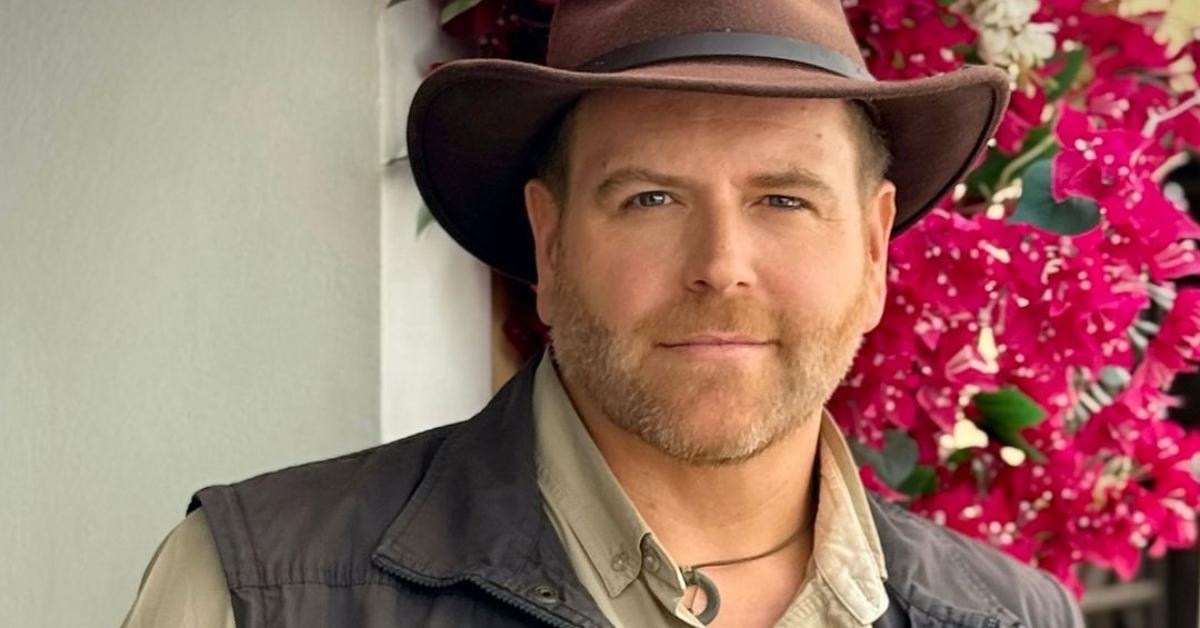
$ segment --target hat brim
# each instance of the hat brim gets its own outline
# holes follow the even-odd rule
[[[524,206],[523,185],[533,175],[531,158],[547,124],[584,93],[600,88],[631,87],[772,97],[861,99],[874,104],[894,158],[886,176],[896,184],[897,213],[892,233],[893,237],[911,226],[958,183],[984,151],[1003,114],[1009,95],[1007,74],[991,66],[965,66],[948,74],[903,81],[866,81],[843,77],[802,65],[743,58],[667,61],[612,73],[585,73],[502,59],[472,59],[449,62],[426,77],[415,95],[408,116],[407,137],[410,165],[419,190],[433,216],[462,247],[496,270],[525,282],[536,283],[533,241]]]

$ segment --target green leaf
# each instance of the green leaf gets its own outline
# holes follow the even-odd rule
[[[899,491],[914,497],[931,494],[937,490],[938,484],[938,480],[934,467],[927,465],[917,465],[905,480],[895,487]]]
[[[1030,166],[1040,160],[1053,158],[1059,149],[1057,139],[1048,126],[1033,128],[1027,133],[1017,154],[1004,168],[997,177],[996,190],[1006,188],[1015,178],[1023,176]]]
[[[451,0],[443,9],[440,15],[440,24],[445,25],[456,17],[480,4],[481,0]]]
[[[999,391],[978,393],[973,397],[973,401],[981,416],[980,425],[997,440],[1005,444],[1022,450],[1031,459],[1037,462],[1043,462],[1046,458],[1019,434],[1024,429],[1038,424],[1046,418],[1046,412],[1039,404],[1015,387],[1007,387]]]
[[[421,236],[434,221],[434,217],[426,205],[422,204],[418,209],[417,220],[417,237]]]
[[[981,414],[984,426],[999,427],[1017,429],[1038,425],[1045,418],[1046,412],[1039,404],[1016,387],[1009,386],[995,392],[979,392],[974,395],[973,402]]]
[[[1062,235],[1075,235],[1083,233],[1093,228],[1099,223],[1100,213],[1098,204],[1093,200],[1082,197],[1071,197],[1060,203],[1055,202],[1051,194],[1051,159],[1042,159],[1031,164],[1022,175],[1022,192],[1015,211],[1007,221],[1013,224],[1030,224],[1050,232]]]
[[[1049,126],[1032,128],[1026,135],[1019,150],[1010,155],[996,148],[989,149],[985,161],[968,175],[966,182],[970,196],[990,200],[991,196],[1024,170],[1024,165],[1038,157],[1053,155],[1056,149]]]
[[[918,449],[915,441],[907,434],[901,430],[891,429],[884,432],[884,449],[878,450],[855,440],[850,441],[851,448],[859,464],[869,464],[880,479],[894,488],[899,486],[912,474],[918,460]]]
[[[1045,91],[1047,104],[1053,102],[1060,98],[1070,89],[1077,78],[1087,57],[1088,48],[1082,47],[1065,53],[1065,63],[1062,69],[1047,81]]]
[[[956,466],[966,462],[972,459],[975,453],[973,448],[968,448],[955,451],[948,456],[946,460],[947,465]]]
[[[1001,173],[1013,157],[991,147],[988,151],[985,161],[981,165],[970,172],[965,182],[967,186],[969,196],[978,198],[989,199],[996,190],[996,185]]]

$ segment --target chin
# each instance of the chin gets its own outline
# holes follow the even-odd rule
[[[700,432],[689,430],[677,432],[674,439],[668,443],[661,442],[649,442],[667,455],[688,465],[702,467],[717,467],[733,465],[752,459],[762,453],[773,443],[758,431],[748,428],[735,431]]]
[[[770,410],[762,406],[758,398],[750,402],[719,397],[700,396],[689,400],[685,403],[673,404],[673,414],[681,436],[692,442],[713,444],[734,441],[755,430],[766,420]]]
[[[669,402],[681,415],[710,416],[719,421],[728,421],[731,416],[758,416],[768,408],[763,408],[765,400],[775,397],[774,380],[768,376],[736,371],[710,373],[706,372],[671,379],[662,383],[659,389],[669,398]]]

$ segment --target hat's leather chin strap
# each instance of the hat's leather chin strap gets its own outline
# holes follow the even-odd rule
[[[803,63],[848,78],[870,81],[876,80],[864,67],[837,51],[805,40],[759,33],[724,31],[706,31],[668,36],[636,43],[607,52],[579,66],[576,70],[590,72],[612,72],[662,61],[700,57],[727,56],[754,57]]]

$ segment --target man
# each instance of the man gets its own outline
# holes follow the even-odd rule
[[[836,0],[783,0],[694,2],[562,0],[553,23],[548,68],[494,59],[444,65],[421,85],[410,112],[410,158],[422,194],[441,223],[464,247],[499,270],[536,284],[538,313],[551,328],[551,348],[519,372],[476,418],[372,449],[201,491],[152,561],[126,626],[240,626],[1082,626],[1078,610],[1062,587],[1045,574],[865,494],[841,434],[824,406],[883,310],[888,239],[931,207],[983,149],[1008,98],[1004,74],[979,67],[920,81],[880,84],[867,75]]]

